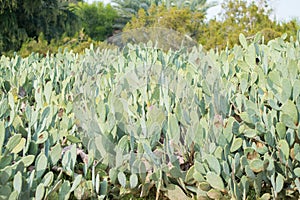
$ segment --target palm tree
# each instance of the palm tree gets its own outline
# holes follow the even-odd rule
[[[189,1],[184,1],[187,3],[184,5],[187,5],[189,9],[193,11],[202,12],[204,14],[206,14],[208,9],[217,5],[217,1],[213,1],[208,3],[207,0],[193,0]]]
[[[127,22],[129,22],[132,17],[132,16],[136,15],[141,6],[139,2],[138,0],[112,0],[112,4],[115,9],[117,10],[118,14],[119,17],[117,19],[115,24],[114,25],[114,29],[121,29],[125,26]],[[142,6],[145,6],[144,3]]]
[[[167,8],[176,7],[180,9],[185,8],[187,8],[194,12],[196,11],[201,12],[203,12],[205,15],[207,11],[207,10],[212,7],[217,5],[217,1],[215,1],[208,3],[207,0],[159,0],[161,1],[156,0],[156,5],[164,4]]]
[[[137,14],[138,10],[141,9],[148,10],[152,3],[152,1],[150,0],[112,0],[112,4],[114,7],[118,12],[121,17],[129,18],[129,19],[133,16]]]

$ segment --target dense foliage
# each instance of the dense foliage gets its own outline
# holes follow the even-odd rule
[[[49,41],[54,38],[58,39],[65,33],[68,35],[73,35],[78,29],[77,23],[78,21],[76,16],[70,9],[68,5],[70,1],[62,0],[63,1],[53,0],[1,0],[0,15],[0,25],[1,29],[0,36],[0,55],[1,55],[8,51],[14,50],[18,50],[21,46],[23,42],[27,41],[28,38],[37,38],[42,31],[45,37]]]
[[[105,5],[101,2],[90,4],[77,0],[60,1],[56,0],[46,1],[39,0],[33,1],[24,0],[20,1],[12,0],[14,1],[2,0],[0,10],[1,20],[0,25],[1,29],[0,38],[0,55],[14,56],[14,51],[23,56],[29,55],[33,51],[45,54],[48,52],[55,52],[60,48],[71,48],[78,52],[91,44],[96,44],[105,40],[117,40],[110,36],[120,37],[118,34],[124,31],[128,34],[131,30],[136,29],[168,28],[184,35],[192,38],[197,42],[202,44],[206,50],[213,49],[224,49],[238,43],[238,39],[239,33],[243,33],[247,38],[252,38],[258,32],[263,33],[265,43],[279,36],[284,33],[294,37],[296,32],[300,28],[297,19],[284,22],[279,22],[275,20],[276,16],[272,19],[272,11],[269,0],[254,0],[250,3],[245,0],[227,0],[222,3],[222,12],[212,19],[207,19],[207,10],[217,4],[213,1],[199,0],[182,0],[178,1],[168,0],[145,0],[141,1],[133,0],[116,0],[112,1],[112,5]],[[46,42],[41,42],[40,37]]]
[[[205,198],[218,199],[225,198],[242,199],[299,198],[300,184],[300,153],[299,138],[300,84],[299,80],[300,38],[299,34],[288,42],[286,35],[264,44],[260,33],[250,42],[243,34],[239,35],[240,46],[236,45],[231,49],[218,52],[210,51],[206,54],[201,46],[195,47],[190,51],[181,50],[164,52],[150,44],[129,45],[122,50],[101,50],[87,49],[83,55],[66,52],[43,56],[35,53],[24,59],[18,56],[11,58],[2,56],[0,60],[1,71],[0,110],[0,198],[27,198],[35,196],[36,199],[66,199],[70,198],[87,199],[95,197],[113,199],[128,197],[143,197],[155,193],[157,199],[165,198],[194,199]]]
[[[156,15],[153,16],[154,13],[147,13],[150,8],[153,12],[153,6],[155,7],[159,6],[160,7],[165,9],[163,10],[169,10],[173,8],[183,9],[187,9],[192,11],[193,12],[198,11],[196,12],[201,12],[202,15],[205,15],[208,8],[212,7],[213,6],[217,3],[213,2],[208,3],[207,0],[152,0],[113,0],[114,6],[117,10],[120,16],[115,25],[115,27],[122,28],[126,25],[126,23],[130,22],[132,18],[138,16],[138,12],[141,10],[155,18]]]
[[[115,20],[117,16],[117,12],[109,5],[105,5],[101,2],[96,2],[92,4],[80,3],[79,3],[75,12],[80,19],[81,20],[85,35],[86,34],[96,41],[103,41],[107,38],[112,35],[113,31],[113,27]]]
[[[113,34],[113,27],[117,12],[109,5],[104,5],[101,3],[87,4],[77,0],[71,1],[61,1],[55,0],[47,1],[39,0],[35,1],[29,0],[15,1],[5,0],[1,2],[0,13],[0,25],[1,29],[0,36],[0,55],[13,55],[13,52],[21,50],[19,53],[23,55],[29,55],[29,53],[24,53],[24,51],[30,52],[30,48],[37,52],[41,52],[45,54],[49,51],[56,51],[60,47],[70,47],[69,42],[78,44],[71,48],[84,49],[92,43],[98,43],[104,40]],[[40,47],[35,44],[41,44]],[[35,46],[38,48],[31,48]],[[88,44],[86,45],[87,40]]]
[[[180,32],[182,34],[188,34],[195,37],[198,33],[201,23],[203,24],[205,16],[202,12],[192,12],[190,9],[184,8],[181,9],[174,7],[168,9],[164,6],[156,6],[154,5],[149,8],[148,15],[143,9],[138,12],[137,16],[132,18],[131,22],[130,22],[125,26],[124,31],[128,31],[132,29],[147,27],[161,27],[166,28]]]
[[[296,33],[299,28],[299,24],[296,20],[288,21],[290,22],[281,23],[270,18],[272,11],[267,4],[263,6],[254,2],[254,1],[248,5],[247,1],[231,0],[226,0],[222,5],[223,10],[223,14],[220,16],[221,20],[213,19],[211,20],[203,26],[201,26],[201,31],[200,36],[197,40],[206,47],[206,49],[214,48],[223,49],[227,46],[231,47],[239,42],[239,34],[242,33],[247,37],[253,37],[257,32],[261,32],[263,34],[265,42],[266,42],[280,36],[284,33],[288,33],[290,37],[291,36],[295,37]]]
[[[283,23],[279,23],[271,19],[270,16],[272,11],[265,2],[262,6],[254,2],[249,4],[247,1],[233,0],[227,0],[222,5],[222,14],[216,18],[206,21],[206,10],[191,9],[187,7],[175,6],[168,9],[166,6],[152,6],[146,11],[142,9],[137,13],[125,27],[125,31],[138,28],[147,27],[162,27],[171,29],[190,36],[203,45],[206,50],[213,49],[223,49],[227,47],[231,47],[239,42],[239,34],[242,33],[247,37],[252,38],[257,32],[261,32],[264,37],[265,42],[280,36],[281,34],[286,33],[290,36],[296,37],[296,31],[300,28],[299,23],[295,20]]]

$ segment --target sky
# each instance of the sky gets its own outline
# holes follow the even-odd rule
[[[283,21],[287,21],[296,17],[298,17],[300,20],[300,0],[271,0],[271,5],[270,5],[273,9],[277,20]],[[221,11],[221,7],[220,5],[222,2],[222,0],[217,0],[218,3],[219,1],[219,5],[215,7],[208,10],[208,16],[213,16],[220,12]]]
[[[300,6],[300,0],[277,0],[276,2],[275,0],[274,6],[275,12],[278,17],[279,18],[284,20],[289,19],[295,17],[296,17],[300,18],[300,14],[299,10]]]
[[[300,20],[300,0],[271,0],[271,6],[274,10],[274,14],[275,14],[277,20],[282,21],[287,21],[293,18],[298,17]],[[219,4],[219,5],[215,7],[208,10],[208,17],[211,18],[221,11],[221,7],[220,4],[221,4],[223,0],[215,0],[220,3]],[[102,1],[109,4],[110,0],[85,0],[90,3],[94,1]],[[210,1],[212,0],[208,0],[208,2]]]

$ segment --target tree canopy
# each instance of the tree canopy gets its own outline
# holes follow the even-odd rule
[[[131,22],[126,25],[124,29],[126,30],[139,28],[146,27],[159,27],[168,28],[179,32],[183,34],[188,34],[195,37],[198,33],[198,29],[200,25],[204,20],[205,16],[202,12],[192,12],[190,9],[173,7],[168,9],[162,5],[158,6],[152,5],[150,9],[148,10],[148,14],[142,9],[138,12],[137,16],[132,18]]]
[[[207,23],[202,26],[200,36],[198,39],[199,43],[203,44],[207,49],[214,48],[223,48],[227,46],[231,47],[235,44],[239,44],[239,34],[242,33],[246,36],[250,37],[254,36],[257,32],[261,32],[264,37],[264,41],[266,42],[279,36],[285,32],[289,32],[291,36],[295,36],[296,32],[299,27],[296,22],[283,23],[281,24],[276,21],[271,19],[270,16],[272,9],[268,5],[267,1],[260,2],[260,4],[254,1],[250,3],[244,0],[227,0],[223,2],[222,7],[223,11],[219,21],[215,18],[211,20]],[[290,24],[289,26],[286,24]]]
[[[1,30],[0,35],[0,53],[6,51],[17,49],[21,47],[21,44],[27,40],[27,38],[33,38],[38,36],[42,31],[44,34],[46,39],[49,41],[54,38],[59,38],[63,33],[67,33],[69,35],[73,34],[79,29],[77,21],[77,16],[71,11],[69,6],[70,2],[67,0],[1,0],[0,15],[1,20],[0,23]]]
[[[108,37],[112,35],[113,31],[113,25],[115,22],[116,17],[117,19],[117,12],[110,4],[106,5],[105,5],[101,2],[96,2],[91,4],[83,3],[79,3],[77,7],[75,12],[79,18],[85,33],[91,37],[92,39],[102,41],[106,39]]]

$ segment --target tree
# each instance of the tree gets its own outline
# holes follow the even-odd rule
[[[105,6],[102,2],[96,2],[92,4],[83,3],[79,3],[76,12],[80,19],[82,27],[84,28],[85,33],[93,39],[95,40],[102,41],[106,39],[108,37],[112,35],[113,31],[113,26],[114,22],[117,17],[117,11],[109,4]]]
[[[112,0],[114,7],[117,10],[118,14],[119,17],[116,19],[116,23],[114,24],[114,28],[118,29],[122,29],[131,19],[132,17],[137,15],[137,14],[140,9],[144,9],[146,12],[154,2],[153,0]]]
[[[196,11],[201,12],[205,14],[206,14],[207,10],[212,7],[217,5],[217,2],[215,1],[207,2],[207,0],[172,0],[170,1],[165,1],[165,4],[167,8],[176,7],[180,9],[186,8],[194,12]]]
[[[201,28],[201,32],[198,41],[206,47],[206,49],[214,48],[218,48],[222,49],[228,45],[231,47],[235,44],[239,44],[239,34],[242,33],[248,37],[252,37],[258,32],[262,33],[266,42],[272,39],[281,35],[281,27],[276,21],[272,21],[269,17],[272,11],[268,5],[260,6],[254,1],[248,4],[246,0],[226,0],[222,5],[223,13],[221,16],[221,20],[213,19],[211,20],[202,27]],[[266,3],[268,1],[263,1]]]
[[[204,20],[206,15],[207,9],[215,5],[215,2],[209,3],[205,0],[177,0],[179,1],[171,0],[162,0],[158,1],[151,1],[152,5],[146,10],[141,8],[136,15],[132,17],[131,21],[126,25],[125,30],[144,27],[159,27],[171,29],[190,36],[194,38],[198,38],[199,30],[200,26],[204,23]]]
[[[72,35],[79,30],[78,21],[77,17],[74,12],[72,12],[71,8],[68,1],[48,0],[43,1],[38,1],[34,6],[35,1],[31,1],[26,3],[26,7],[20,12],[29,14],[22,17],[22,14],[18,15],[18,22],[20,23],[19,27],[26,28],[27,33],[29,37],[36,37],[42,32],[44,33],[45,39],[49,41],[54,38],[58,39],[63,33],[67,33],[67,35]]]
[[[178,10],[182,10],[187,9],[193,12],[200,12],[202,16],[203,15],[206,15],[207,10],[211,7],[216,5],[215,1],[208,3],[207,0],[113,0],[115,7],[118,11],[120,17],[116,26],[117,27],[121,29],[122,28],[130,21],[132,17],[136,17],[137,16],[140,9],[142,9],[147,13],[145,14],[150,15],[149,10],[153,5],[157,7],[161,6],[166,8],[166,10],[177,8]]]
[[[70,35],[75,33],[79,28],[77,25],[77,18],[70,8],[70,4],[68,0],[1,0],[0,13],[0,26],[1,30],[0,37],[0,55],[7,51],[17,51],[21,46],[21,44],[29,38],[37,38],[42,31],[48,41],[54,38],[59,38],[64,32]]]

